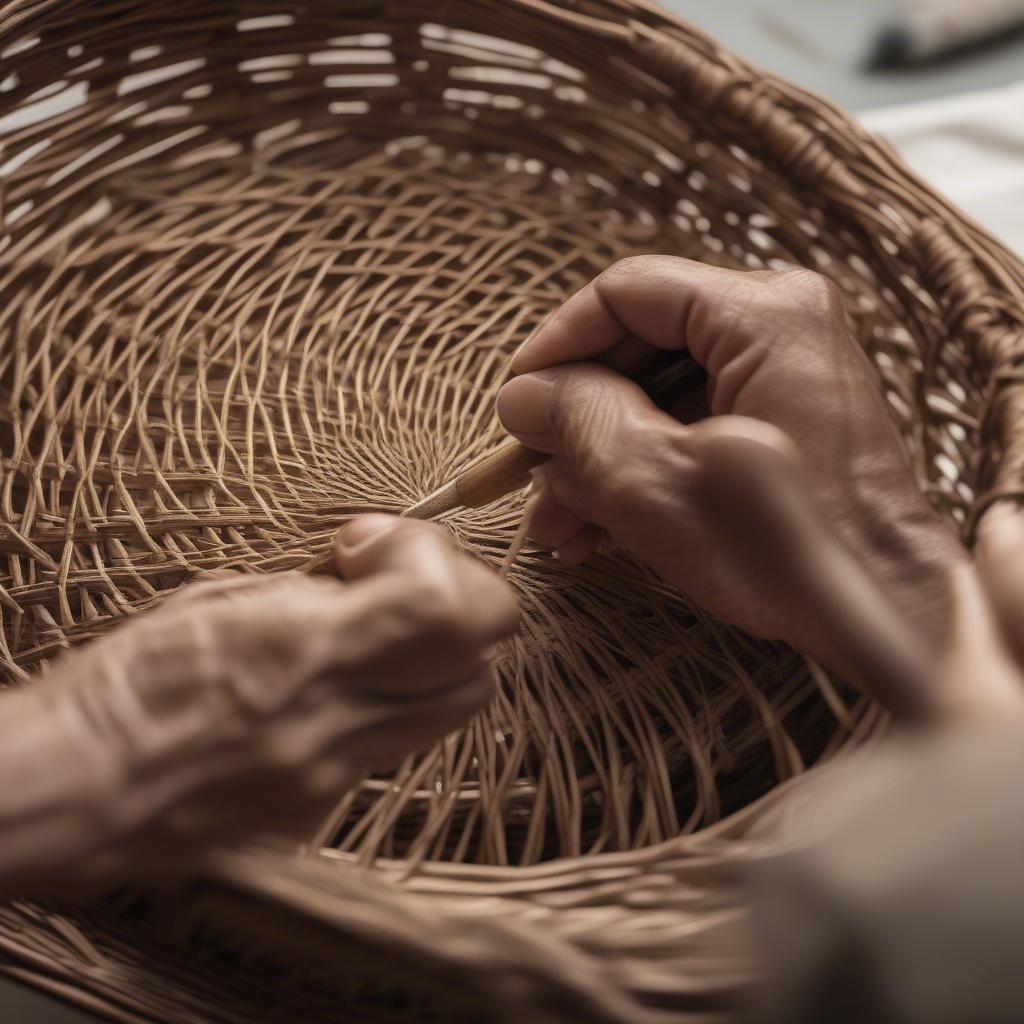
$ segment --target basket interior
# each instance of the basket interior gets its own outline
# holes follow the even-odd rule
[[[855,128],[673,25],[645,3],[331,3],[125,2],[47,4],[0,24],[0,436],[4,455],[1,668],[13,683],[196,576],[224,567],[265,572],[301,567],[323,554],[340,522],[361,511],[399,511],[501,439],[492,404],[511,353],[561,300],[620,257],[662,251],[735,268],[814,267],[842,289],[853,329],[877,369],[922,485],[945,516],[965,524],[976,491],[978,402],[970,353],[924,281],[901,188],[880,178],[869,200],[839,203],[804,151],[780,152],[777,124],[799,137],[834,139],[833,157],[870,180]],[[723,628],[620,553],[575,571],[528,550],[510,574],[524,601],[524,634],[502,652],[500,699],[461,734],[343,797],[319,840],[362,861],[379,857],[511,865],[646,846],[710,823],[818,760],[885,727],[877,707],[844,691],[840,716],[801,657]],[[497,565],[522,514],[520,495],[446,520],[463,545]],[[682,91],[638,40],[655,24],[709,70]]]

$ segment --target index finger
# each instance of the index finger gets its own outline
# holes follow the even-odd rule
[[[769,593],[785,597],[820,624],[838,668],[855,676],[865,689],[894,712],[915,720],[934,718],[942,712],[931,684],[931,654],[889,600],[883,589],[835,536],[814,505],[788,438],[766,424],[737,417],[719,417],[692,436],[699,441],[702,472],[700,497],[719,535],[752,573],[759,577]]]
[[[707,331],[700,331],[709,297],[721,303],[727,300],[727,294],[750,274],[713,267],[686,259],[667,256],[643,256],[620,261],[574,295],[544,323],[512,359],[512,372],[522,374],[569,362],[601,360],[621,369],[622,355],[638,355],[637,342],[662,350],[689,349],[695,359],[707,368],[710,344]]]
[[[979,527],[976,551],[976,564],[1005,640],[1017,657],[1020,665],[1024,669],[1024,514],[1019,510],[1006,505],[997,505],[988,512]]]

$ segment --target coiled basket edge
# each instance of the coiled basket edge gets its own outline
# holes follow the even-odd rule
[[[486,411],[506,356],[564,295],[622,255],[659,250],[735,267],[811,266],[841,287],[854,330],[874,363],[923,488],[969,542],[979,519],[997,499],[1022,495],[1022,263],[913,176],[887,148],[836,107],[746,63],[645,0],[470,0],[330,3],[13,0],[0,9],[0,367],[5,490],[3,548],[3,669],[20,683],[68,645],[86,641],[195,575],[225,565],[267,571],[298,566],[322,551],[343,512],[418,496],[499,436]],[[621,829],[608,825],[610,791],[576,748],[545,798],[538,794],[539,755],[516,764],[522,800],[440,760],[422,771],[414,797],[399,805],[382,779],[345,801],[310,858],[244,851],[217,856],[209,877],[165,905],[126,895],[88,913],[22,905],[0,911],[2,969],[117,1019],[155,1021],[498,1019],[635,1021],[727,1016],[754,972],[740,939],[744,910],[736,863],[771,851],[774,825],[815,775],[801,770],[884,730],[879,710],[850,694],[843,724],[830,718],[799,658],[720,630],[614,564],[605,572],[630,574],[629,601],[661,600],[685,636],[685,674],[667,667],[657,686],[706,684],[713,712],[695,719],[700,742],[673,733],[660,689],[639,725],[619,724],[612,756],[634,782]],[[288,410],[311,413],[293,449],[275,453],[228,418],[212,519],[201,459],[187,460],[156,400],[142,412],[127,383],[133,374],[194,412],[176,381],[199,379],[215,401],[232,401],[229,382],[262,337],[284,366],[312,351],[314,371],[274,393],[254,382],[243,402],[284,438]],[[452,528],[483,557],[498,559],[519,511],[514,499]],[[402,368],[414,366],[431,403],[457,407],[460,416],[422,420],[379,399]],[[519,581],[542,609],[562,593],[569,613],[594,597],[581,579],[553,577],[527,557]],[[631,623],[615,652],[627,676],[661,634]],[[83,427],[60,417],[76,385],[98,396]],[[74,444],[109,428],[120,440],[80,463]],[[522,693],[491,724],[515,734],[528,718]],[[528,679],[529,656],[512,652],[508,693]],[[740,669],[768,695],[763,706],[729,682]],[[85,478],[88,531],[64,484]],[[433,783],[461,796],[443,815],[427,797]],[[767,743],[765,719],[781,722],[792,746]],[[647,724],[665,741],[655,754],[636,741]],[[617,717],[582,705],[586,729]],[[329,397],[339,387],[355,391],[342,412]],[[146,363],[159,350],[177,357],[171,368]],[[394,472],[351,475],[384,459]],[[444,435],[439,450],[407,438]],[[465,404],[453,402],[453,381],[467,384]],[[666,784],[685,797],[663,807]],[[396,459],[393,436],[417,464]],[[288,483],[261,491],[261,475]]]

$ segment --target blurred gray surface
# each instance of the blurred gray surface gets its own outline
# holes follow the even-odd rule
[[[1,980],[0,985],[0,1020],[5,1024],[97,1024],[99,1019],[36,992],[28,988],[7,980]]]
[[[833,99],[851,110],[862,110],[1001,85],[1024,78],[1024,33],[1016,34],[983,49],[921,69],[867,73],[859,68],[877,29],[888,20],[895,7],[894,0],[660,0],[666,8],[715,37],[743,57]]]
[[[933,67],[912,71],[864,73],[858,69],[875,31],[892,8],[892,0],[663,0],[666,7],[698,26],[747,59],[829,97],[850,109],[861,110],[994,86],[1024,78],[1024,40],[1022,36]],[[0,980],[0,1020],[5,1024],[91,1024],[95,1019],[8,981]]]

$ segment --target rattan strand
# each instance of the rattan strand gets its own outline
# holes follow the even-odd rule
[[[396,511],[427,493],[501,438],[492,405],[510,353],[566,295],[620,256],[659,250],[735,267],[813,266],[841,286],[855,333],[873,360],[923,488],[967,538],[993,500],[1022,493],[1022,266],[834,107],[750,66],[643,0],[470,0],[338,3],[15,0],[0,8],[0,524],[0,667],[12,683],[22,683],[70,644],[84,643],[188,580],[225,567],[263,573],[317,562],[339,523],[362,510]],[[750,971],[738,938],[744,908],[733,877],[736,858],[770,851],[777,806],[815,778],[805,767],[881,734],[886,717],[857,694],[821,692],[826,682],[796,655],[722,628],[620,554],[573,571],[528,548],[508,572],[525,605],[524,636],[502,653],[500,699],[459,737],[346,795],[318,838],[318,863],[255,856],[224,860],[206,891],[169,942],[122,911],[76,917],[23,907],[0,916],[5,969],[132,1020],[264,1020],[288,979],[316,977],[317,949],[336,950],[333,981],[288,985],[291,1013],[307,1020],[393,1020],[428,1014],[430,979],[459,977],[466,994],[502,991],[491,1016],[574,1007],[597,1019],[641,1021],[637,999],[687,1020],[729,1010]],[[521,519],[521,496],[447,520],[461,542],[498,567]],[[267,922],[282,905],[321,928],[296,951]],[[289,967],[269,980],[254,951]],[[371,864],[373,883],[352,874]]]

